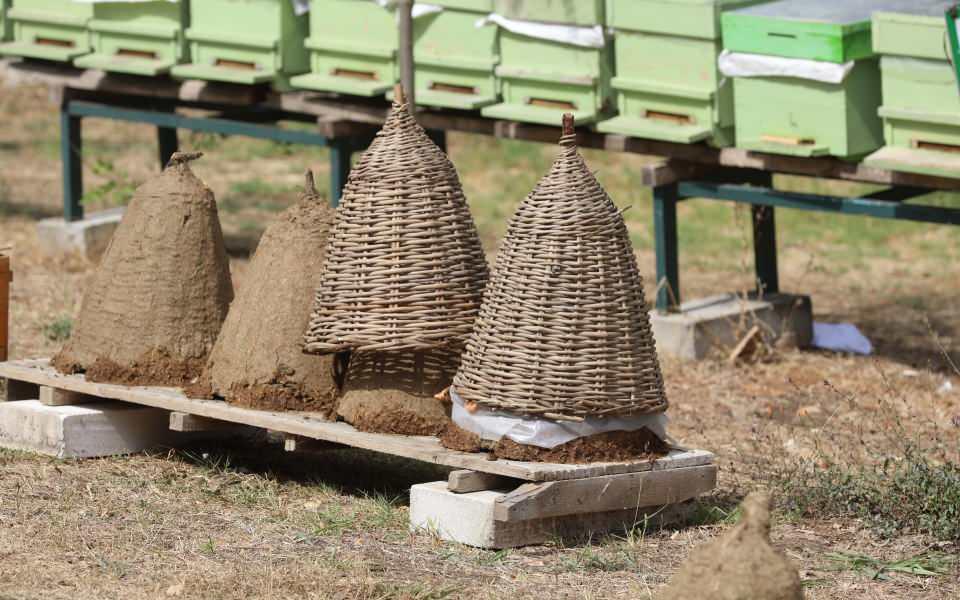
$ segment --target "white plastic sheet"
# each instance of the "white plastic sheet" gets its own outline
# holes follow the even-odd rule
[[[443,11],[443,7],[435,5],[422,3],[414,3],[411,9],[411,15],[413,19],[432,14],[438,13]],[[396,0],[372,0],[383,8],[392,9],[396,6]]]
[[[719,69],[726,77],[792,77],[834,84],[841,84],[853,69],[854,61],[839,63],[745,53],[741,53],[724,50],[718,58]]]
[[[593,26],[573,26],[525,21],[510,19],[498,14],[493,13],[477,21],[476,26],[481,27],[493,24],[520,35],[578,46],[593,48],[603,48],[606,43],[603,27],[599,25]]]
[[[833,324],[814,322],[812,343],[813,347],[839,352],[846,352],[863,355],[870,355],[874,351],[870,340],[863,335],[856,326],[850,323],[843,323]]]
[[[452,419],[458,426],[479,436],[484,440],[499,441],[503,436],[520,444],[550,449],[578,438],[611,431],[636,431],[645,427],[662,439],[667,440],[666,427],[668,420],[665,413],[630,417],[588,418],[582,422],[559,422],[534,418],[519,417],[483,409],[479,409],[472,413],[467,411],[461,399],[451,387],[450,392],[452,403]]]

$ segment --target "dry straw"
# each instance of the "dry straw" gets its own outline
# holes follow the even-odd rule
[[[412,116],[400,92],[385,125],[350,174],[326,252],[326,261],[316,294],[314,308],[305,339],[305,352],[321,354],[345,351],[423,350],[461,343],[471,329],[479,307],[488,272],[485,257],[455,169],[444,152],[433,143]]]
[[[490,409],[557,420],[580,420],[585,417],[644,414],[665,411],[667,404],[639,272],[622,215],[588,169],[577,148],[572,116],[565,115],[560,154],[549,172],[523,202],[512,219],[484,297],[483,305],[453,384],[456,391],[465,400]]]

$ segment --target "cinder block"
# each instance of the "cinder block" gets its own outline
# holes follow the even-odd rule
[[[0,403],[0,447],[32,451],[61,458],[88,458],[135,453],[159,445],[173,445],[186,439],[184,435],[169,431],[169,414],[167,410],[116,402],[106,402],[76,406],[45,406],[37,400]]]
[[[82,220],[69,222],[61,218],[44,219],[38,223],[37,230],[43,251],[52,255],[75,252],[79,252],[96,263],[105,251],[115,230],[122,218],[125,210],[121,207],[113,209],[92,213]]]
[[[596,533],[628,529],[646,519],[650,526],[661,525],[679,520],[688,512],[690,504],[684,503],[666,507],[649,507],[649,515],[642,509],[589,513],[514,522],[499,521],[494,518],[494,509],[498,500],[506,495],[507,491],[481,491],[469,493],[456,493],[448,490],[448,481],[412,485],[410,495],[410,531],[435,535],[443,539],[475,547],[495,549],[541,544],[553,539],[584,536]]]
[[[808,347],[812,339],[812,306],[809,296],[786,294],[771,294],[762,298],[744,297],[734,294],[727,294],[682,303],[678,313],[651,313],[651,322],[659,354],[690,360],[701,360],[714,351],[730,351],[754,325],[759,325],[765,343],[791,347]]]

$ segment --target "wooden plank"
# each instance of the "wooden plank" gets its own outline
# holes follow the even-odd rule
[[[178,411],[171,411],[169,417],[169,429],[173,431],[184,432],[218,432],[241,431],[247,427],[233,423],[212,419]]]
[[[10,267],[10,258],[5,249],[0,248],[0,361],[6,361],[8,358],[9,342],[9,309],[10,287],[13,277]]]
[[[331,442],[292,435],[284,435],[284,450],[287,452],[319,452],[344,448],[344,445]]]
[[[448,490],[455,493],[467,493],[485,490],[506,489],[510,487],[514,487],[518,484],[518,480],[488,473],[465,470],[457,470],[450,473],[448,479]]]
[[[403,436],[362,432],[345,423],[325,421],[320,415],[308,413],[286,413],[263,411],[234,406],[221,401],[189,399],[177,388],[134,387],[88,382],[80,375],[63,375],[50,367],[47,359],[0,362],[0,376],[101,397],[188,413],[287,433],[452,467],[492,473],[529,481],[552,481],[640,471],[655,471],[713,463],[713,455],[706,451],[677,449],[662,459],[627,462],[566,465],[487,459],[485,454],[465,453],[444,448],[434,436]]]
[[[39,386],[29,382],[20,381],[9,378],[6,382],[6,388],[5,393],[2,399],[6,402],[28,400],[37,400],[39,397]]]
[[[540,483],[527,483],[499,499],[494,508],[494,519],[502,521],[522,521],[585,513],[591,513],[676,504],[693,498],[714,488],[716,484],[717,469],[715,465],[706,465],[658,471],[645,472]]]
[[[41,404],[48,406],[67,406],[91,403],[100,401],[100,398],[77,392],[60,389],[41,385],[39,388],[39,400]]]

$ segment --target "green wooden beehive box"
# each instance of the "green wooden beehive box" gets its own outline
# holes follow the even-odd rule
[[[185,34],[189,47],[190,63],[176,65],[170,70],[174,77],[185,79],[197,79],[249,84],[271,83],[276,89],[288,89],[290,76],[308,71],[308,57],[304,45],[308,28],[307,14],[296,15],[291,0],[189,0],[190,25]]]
[[[11,0],[5,16],[6,25],[10,30],[10,41],[0,44],[0,54],[57,61],[70,61],[79,56],[88,53],[90,49],[88,32],[86,26],[93,13],[93,4],[77,3],[70,0]]]
[[[8,8],[9,0],[0,0],[0,42],[3,42],[9,39],[10,33],[9,23],[5,14]]]
[[[165,0],[156,0],[147,2],[103,2],[94,4],[93,18],[88,23],[93,53],[78,58],[73,62],[78,67],[151,76],[168,73],[173,66],[187,60],[187,46],[184,31],[188,24],[187,0],[172,2]]]
[[[870,19],[873,11],[906,0],[883,0],[844,2],[833,0],[781,0],[725,13],[721,17],[724,46],[728,51],[800,60],[779,62],[792,76],[735,77],[735,125],[737,146],[758,151],[803,156],[831,155],[853,159],[875,151],[883,142],[882,124],[877,112],[881,99],[879,62],[871,50]],[[795,74],[804,60],[819,63],[848,64],[849,72],[838,82],[830,83]]]
[[[510,19],[529,21],[587,26],[604,23],[605,0],[494,0],[494,12]]]
[[[876,12],[873,17],[873,46],[880,59],[883,99],[879,112],[883,120],[886,146],[867,158],[865,162],[875,167],[954,177],[960,172],[960,96],[954,71],[945,53],[943,41],[946,35],[945,12],[955,3],[942,0],[915,0],[915,4],[898,12]]]
[[[505,17],[512,19],[519,15],[534,14],[534,9],[539,7],[541,11],[536,13],[556,25],[583,28],[601,41],[597,46],[580,45],[532,36],[500,27],[500,63],[496,70],[503,102],[482,109],[481,113],[487,117],[553,125],[559,124],[563,113],[572,113],[580,124],[591,124],[611,113],[613,102],[610,81],[613,69],[613,53],[609,40],[603,41],[604,7],[602,2],[571,0],[538,0],[518,2],[498,0],[496,7],[499,15],[501,9],[516,5],[520,10],[506,12]],[[591,24],[585,15],[595,17]]]
[[[477,27],[475,23],[493,10],[493,0],[432,0],[431,4],[442,7],[442,11],[418,17],[414,22],[416,78],[416,100],[418,104],[472,110],[495,103],[499,97],[499,89],[494,70],[499,63],[499,32],[497,27]]]
[[[767,0],[607,0],[607,25],[615,29],[615,52],[616,74],[612,81],[619,115],[598,124],[597,129],[605,132],[684,143],[706,141],[715,146],[732,146],[734,135],[733,83],[723,79],[717,68],[717,58],[722,48],[720,28],[720,11],[756,4]]]
[[[308,73],[294,78],[291,83],[298,88],[327,91],[366,96],[382,95],[398,81],[397,51],[398,45],[398,30],[394,10],[389,10],[370,0],[312,0],[310,15],[310,37],[305,43],[310,53]]]

